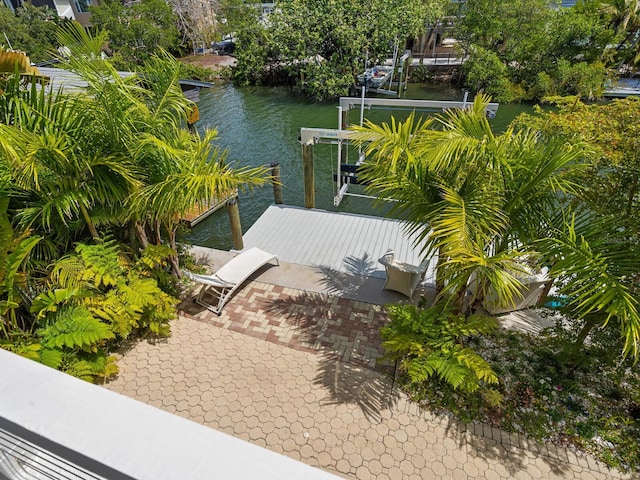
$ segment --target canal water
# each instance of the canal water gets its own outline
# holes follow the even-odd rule
[[[337,102],[319,104],[310,102],[303,97],[294,94],[287,87],[249,87],[239,88],[229,84],[222,84],[200,92],[198,129],[218,129],[218,145],[229,149],[229,161],[238,166],[255,166],[279,163],[281,168],[284,202],[289,205],[304,206],[301,145],[298,141],[301,127],[337,128],[338,122]],[[316,193],[316,208],[334,211],[379,215],[385,213],[375,209],[372,200],[346,196],[339,207],[334,207],[335,184],[332,179],[336,161],[336,146],[316,145],[314,149]],[[183,236],[186,241],[193,244],[226,250],[232,249],[228,216],[225,209],[221,209],[197,225]],[[244,233],[252,225],[273,201],[273,192],[271,184],[251,191],[239,192],[239,208]],[[462,101],[464,92],[447,86],[438,85],[410,84],[406,98]],[[516,115],[524,111],[531,111],[531,105],[501,105],[492,123],[496,131],[502,131]],[[407,111],[365,110],[365,117],[377,123],[407,116]],[[349,121],[356,124],[359,120],[360,110],[351,110]],[[356,152],[351,151],[349,162],[354,163]],[[357,186],[349,191],[357,191]]]

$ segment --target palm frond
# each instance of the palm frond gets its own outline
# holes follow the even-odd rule
[[[570,308],[579,319],[595,313],[603,313],[605,326],[614,316],[619,322],[624,343],[623,354],[638,357],[638,345],[640,341],[640,305],[637,297],[631,289],[640,264],[640,254],[636,246],[631,245],[617,238],[616,231],[604,222],[593,222],[589,224],[576,223],[575,217],[564,225],[564,229],[555,231],[553,237],[544,239],[540,242],[547,255],[548,262],[552,265],[550,275],[561,280],[560,293],[567,296]]]

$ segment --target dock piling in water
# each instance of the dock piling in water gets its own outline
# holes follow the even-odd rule
[[[242,250],[244,247],[242,235],[242,228],[240,219],[238,203],[236,197],[228,200],[226,204],[231,228],[233,247],[236,250]]]
[[[274,204],[283,204],[283,194],[281,176],[281,169],[279,163],[271,163],[271,169],[272,181],[274,196]]]
[[[303,157],[303,170],[304,182],[305,204],[305,208],[315,208],[314,172],[313,143],[306,143],[302,145]]]

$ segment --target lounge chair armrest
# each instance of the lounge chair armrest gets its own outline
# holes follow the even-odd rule
[[[183,270],[182,273],[187,277],[195,281],[209,286],[230,288],[235,285],[232,283],[226,282],[218,278],[215,274],[211,275],[205,275],[195,274],[189,271]]]

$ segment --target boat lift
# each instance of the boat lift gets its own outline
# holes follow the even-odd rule
[[[300,128],[300,141],[303,146],[310,147],[316,144],[327,144],[338,145],[336,184],[336,194],[334,198],[334,206],[339,206],[345,195],[369,198],[373,197],[348,192],[349,185],[358,183],[356,172],[358,167],[364,163],[364,154],[360,153],[355,164],[343,163],[343,149],[354,137],[355,131],[347,129],[348,123],[348,111],[355,108],[361,108],[361,119],[365,108],[375,108],[401,110],[415,110],[429,112],[440,112],[455,108],[464,109],[468,107],[467,91],[462,102],[451,101],[416,100],[381,98],[340,97],[338,111],[338,129],[310,128]],[[498,108],[499,103],[488,103],[486,113],[489,118],[494,118]]]

